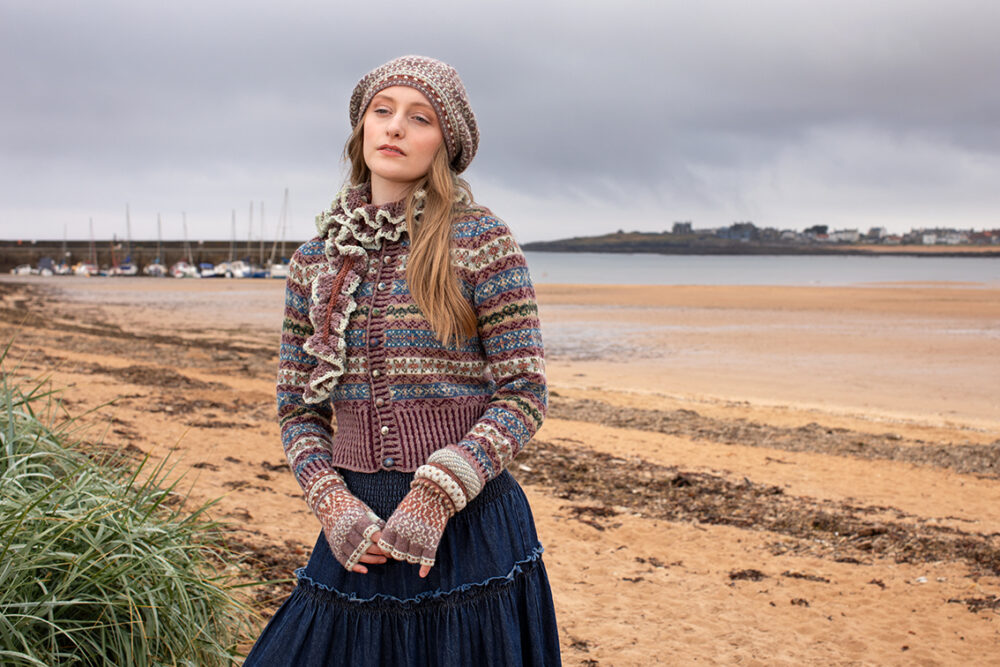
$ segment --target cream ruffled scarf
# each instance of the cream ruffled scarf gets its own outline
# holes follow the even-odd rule
[[[302,347],[319,362],[312,371],[304,393],[306,403],[319,403],[327,399],[346,369],[346,347],[345,332],[350,316],[357,307],[354,294],[361,282],[370,252],[379,250],[383,241],[397,242],[406,231],[405,202],[399,201],[379,206],[370,204],[370,186],[346,186],[337,196],[330,209],[317,216],[316,222],[319,235],[324,238],[326,259],[313,281],[309,314],[314,331]],[[416,216],[419,220],[424,194],[422,190],[416,192]]]

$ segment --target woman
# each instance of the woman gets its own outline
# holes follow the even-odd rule
[[[457,176],[470,164],[478,145],[478,128],[458,73],[445,62],[409,55],[379,66],[359,81],[350,100],[351,133],[345,152],[351,164],[350,184],[339,193],[330,210],[316,217],[319,235],[299,248],[290,262],[277,387],[282,440],[292,470],[323,529],[307,566],[297,571],[298,586],[265,629],[245,665],[546,665],[559,664],[559,646],[551,595],[533,520],[524,494],[505,468],[541,425],[547,402],[543,355],[535,297],[525,261],[506,224],[473,202],[467,184]]]

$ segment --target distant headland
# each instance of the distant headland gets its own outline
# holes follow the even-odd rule
[[[558,252],[749,255],[798,255],[827,254],[951,256],[1000,257],[1000,230],[916,229],[901,235],[888,234],[884,228],[875,227],[864,233],[851,229],[830,231],[826,226],[816,225],[801,232],[757,227],[751,222],[737,222],[727,227],[708,229],[693,229],[690,222],[677,222],[670,231],[648,232],[619,230],[609,234],[525,243],[522,247],[525,251]]]

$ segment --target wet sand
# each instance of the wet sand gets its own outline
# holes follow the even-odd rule
[[[538,289],[552,393],[550,415],[534,441],[512,467],[532,502],[557,605],[565,664],[988,664],[1000,640],[1000,290],[950,285],[847,288],[733,287],[635,287],[540,285]],[[180,457],[195,500],[223,496],[216,515],[234,523],[236,537],[257,560],[261,577],[283,577],[305,562],[318,530],[284,461],[274,417],[273,384],[282,293],[281,282],[0,278],[1,334],[16,337],[11,357],[21,361],[18,375],[50,374],[73,414],[113,400],[88,419],[96,425],[88,437],[150,453]],[[288,587],[257,591],[260,609],[271,611]]]

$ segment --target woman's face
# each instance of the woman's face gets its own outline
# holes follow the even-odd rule
[[[363,157],[371,173],[373,203],[379,204],[400,199],[409,187],[428,173],[435,154],[444,141],[439,120],[427,98],[420,91],[408,86],[392,86],[382,90],[373,97],[363,118]]]

